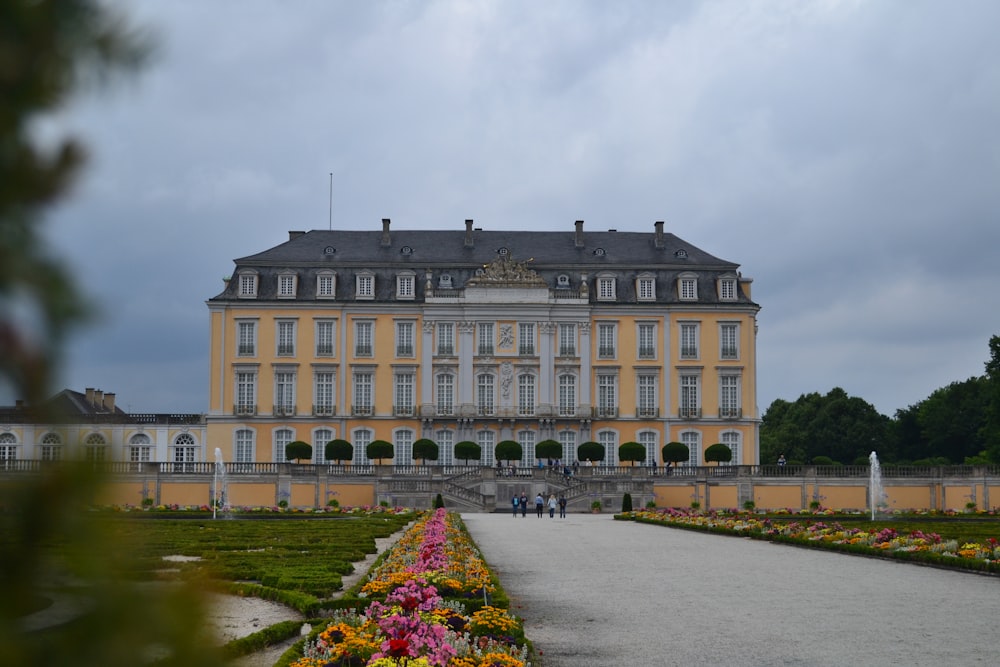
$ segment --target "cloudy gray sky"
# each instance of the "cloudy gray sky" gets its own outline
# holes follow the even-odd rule
[[[580,218],[590,230],[649,231],[662,219],[670,232],[719,257],[741,264],[759,304],[759,406],[839,386],[890,416],[951,382],[983,374],[990,336],[1000,333],[1000,44],[1000,3],[990,0],[647,2],[520,1],[490,2],[178,1],[117,3],[159,36],[158,57],[136,81],[79,102],[58,120],[88,141],[95,155],[73,198],[50,214],[46,230],[102,311],[98,321],[74,341],[60,386],[81,390],[88,385],[117,393],[120,406],[135,411],[204,411],[207,405],[208,313],[204,301],[219,292],[236,259],[286,241],[288,229],[327,229],[332,172],[334,229],[379,229],[381,217],[392,218],[394,228],[462,228],[467,217],[483,228],[567,230]]]

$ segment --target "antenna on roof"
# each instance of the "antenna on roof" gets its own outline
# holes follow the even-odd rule
[[[329,174],[330,179],[329,182],[329,216],[328,229],[332,231],[332,201],[333,179],[333,175],[331,171]]]

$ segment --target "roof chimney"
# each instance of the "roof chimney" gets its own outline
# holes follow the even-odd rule
[[[116,394],[108,392],[104,394],[104,408],[109,412],[115,412],[115,400]]]
[[[302,236],[306,233],[303,231],[291,231],[291,230],[287,233],[289,233],[289,239],[290,241],[300,236]]]
[[[382,247],[386,247],[390,246],[390,235],[389,231],[390,223],[390,218],[382,218],[382,224],[383,226],[381,240],[380,244]]]
[[[88,404],[93,404],[94,398],[94,388],[89,387],[85,389],[85,399]]]
[[[664,248],[664,242],[663,233],[664,221],[658,221],[654,223],[655,231],[655,239],[654,244],[656,248]]]
[[[465,235],[464,246],[471,249],[474,245],[473,234],[473,219],[465,219]]]
[[[583,237],[583,230],[584,220],[577,220],[575,223],[576,232],[575,230],[575,247],[580,248],[584,246]]]
[[[92,406],[96,409],[100,409],[103,405],[103,390],[94,390]]]

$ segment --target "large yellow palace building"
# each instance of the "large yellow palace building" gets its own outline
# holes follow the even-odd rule
[[[756,393],[756,305],[738,265],[712,256],[664,230],[660,221],[650,233],[584,231],[582,220],[570,231],[483,231],[467,219],[464,230],[391,230],[388,218],[380,230],[291,232],[285,243],[239,260],[223,292],[209,300],[211,343],[207,440],[228,462],[283,462],[285,445],[297,439],[312,443],[315,462],[323,462],[325,442],[344,438],[354,445],[354,463],[368,463],[364,447],[375,438],[394,443],[395,464],[411,464],[413,441],[426,437],[439,444],[439,464],[453,464],[455,443],[468,440],[481,444],[484,465],[493,465],[495,444],[508,438],[522,443],[524,465],[534,465],[534,444],[549,438],[561,442],[566,462],[575,461],[579,444],[592,440],[606,445],[605,464],[617,464],[618,445],[632,440],[646,446],[649,461],[661,462],[661,446],[675,440],[689,445],[691,465],[704,465],[703,449],[719,441],[733,449],[733,464],[757,464],[759,456]]]

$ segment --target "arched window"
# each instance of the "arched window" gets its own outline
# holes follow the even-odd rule
[[[413,431],[406,429],[401,429],[394,432],[394,465],[412,465],[413,461]]]
[[[273,432],[274,454],[273,460],[276,462],[286,462],[286,446],[294,440],[294,430],[287,428],[279,428]]]
[[[367,446],[373,439],[372,431],[368,429],[357,429],[352,433],[353,455],[353,465],[362,466],[369,465],[370,461],[367,457],[366,450]]]
[[[314,431],[312,436],[313,456],[313,462],[317,464],[321,464],[325,462],[325,452],[326,444],[335,438],[332,430],[328,428],[319,428]]]
[[[638,442],[645,447],[646,453],[646,463],[658,461],[658,434],[654,431],[649,430],[638,433]]]
[[[700,434],[696,431],[685,431],[680,434],[680,442],[688,446],[689,452],[689,459],[686,465],[696,466],[701,465],[701,457]]]
[[[737,431],[726,431],[721,434],[721,442],[729,447],[732,452],[732,457],[729,465],[742,465],[741,448],[741,434]]]
[[[597,435],[597,441],[604,446],[605,454],[603,464],[609,466],[618,466],[618,433],[612,430],[602,430]]]
[[[577,434],[575,431],[567,430],[559,432],[559,440],[562,445],[563,459],[566,465],[570,465],[574,461],[578,460],[577,445]]]
[[[44,461],[57,461],[62,459],[63,443],[62,438],[56,433],[49,432],[45,434],[41,439],[41,459]]]
[[[439,430],[436,434],[437,442],[439,450],[438,464],[445,466],[450,466],[454,465],[454,431],[448,430]]]
[[[251,463],[255,462],[255,432],[249,429],[238,429],[234,435],[234,461],[238,463]]]
[[[477,442],[480,446],[481,450],[481,459],[484,465],[491,467],[494,465],[495,459],[496,433],[488,430],[484,430],[477,433]]]
[[[129,440],[128,453],[128,461],[131,463],[140,463],[152,461],[152,449],[150,437],[144,433],[139,433],[131,436]]]
[[[197,451],[196,442],[193,436],[188,433],[181,433],[174,438],[173,449],[173,462],[176,464],[193,464],[197,459]]]
[[[12,433],[2,433],[0,436],[0,465],[3,462],[16,460],[17,456],[17,439]]]
[[[107,460],[107,445],[105,437],[98,433],[92,433],[85,438],[84,443],[84,448],[85,460],[93,462],[98,462]]]

